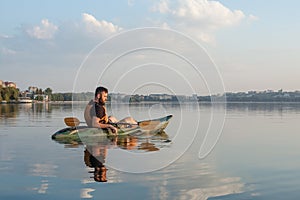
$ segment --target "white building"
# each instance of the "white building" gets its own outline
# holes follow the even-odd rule
[[[34,101],[37,97],[42,97],[43,99],[43,101],[49,101],[49,99],[48,95],[41,94],[38,94],[34,95],[34,99],[33,97]]]
[[[9,87],[16,88],[16,86],[17,88],[16,83],[8,81],[2,82],[4,81],[0,80],[0,86],[2,86],[4,88]]]
[[[30,86],[28,89],[29,92],[32,93],[36,93],[38,89],[37,87]]]

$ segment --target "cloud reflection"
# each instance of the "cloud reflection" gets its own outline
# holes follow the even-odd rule
[[[95,191],[95,189],[89,188],[83,188],[82,190],[81,188],[80,197],[83,198],[93,198],[93,196],[89,193]]]
[[[146,177],[147,182],[151,182],[155,184],[152,191],[153,196],[151,197],[154,199],[166,199],[171,197],[177,199],[205,200],[210,198],[223,196],[243,193],[245,190],[245,184],[242,182],[240,177],[224,177],[218,173],[215,169],[214,165],[207,163],[194,163],[194,165],[187,168],[182,166],[181,163],[176,163],[176,164],[167,169],[165,169],[155,176],[150,176]]]
[[[30,175],[44,177],[55,177],[56,168],[57,170],[58,166],[56,165],[51,164],[35,163],[37,164],[33,164],[31,169],[30,170]]]
[[[243,191],[244,184],[242,183],[231,183],[224,185],[216,186],[205,188],[197,188],[186,191],[184,191],[181,197],[185,196],[188,198],[186,199],[195,200],[205,200],[209,198],[234,194],[242,193]]]

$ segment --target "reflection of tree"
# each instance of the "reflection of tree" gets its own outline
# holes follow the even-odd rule
[[[0,104],[0,117],[9,118],[15,118],[21,113],[26,113],[30,115],[33,114],[41,114],[46,112],[47,113],[51,113],[53,108],[52,104],[46,103],[37,103],[33,104]]]
[[[42,113],[44,109],[43,110],[44,104],[42,103],[35,103],[32,108],[33,109],[33,113]]]
[[[4,105],[0,105],[0,117],[9,118],[16,118],[19,112],[19,108],[18,105],[14,104],[2,104]]]
[[[35,113],[40,114],[45,112],[50,113],[52,112],[53,106],[51,103],[35,103],[34,105],[33,103],[32,109],[32,113]]]
[[[285,113],[291,113],[295,112],[296,113],[300,111],[300,107],[298,103],[289,103],[285,102],[287,103],[227,103],[226,105],[226,109],[228,112],[232,112],[236,113],[241,112],[243,113],[246,112],[266,114],[272,114],[276,113],[281,116],[282,115]]]

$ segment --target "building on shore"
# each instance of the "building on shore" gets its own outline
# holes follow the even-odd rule
[[[21,97],[18,99],[18,103],[33,103],[33,100],[31,98],[27,97]]]
[[[44,94],[36,94],[33,96],[33,100],[44,101],[49,101],[49,96]]]
[[[32,93],[33,94],[37,93],[38,89],[37,87],[31,86],[29,87],[28,88],[28,92]]]
[[[2,86],[2,88],[9,88],[7,87],[17,88],[17,87],[16,83],[9,81],[5,81],[5,82],[1,80],[0,81],[0,86]]]

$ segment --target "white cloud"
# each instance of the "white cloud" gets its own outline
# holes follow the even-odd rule
[[[128,0],[127,2],[128,6],[132,6],[130,7],[134,6],[134,2],[135,4],[134,0]]]
[[[122,28],[118,26],[104,20],[99,21],[93,16],[89,14],[85,13],[82,14],[82,19],[87,32],[97,34],[108,36],[122,30]]]
[[[222,28],[234,26],[239,25],[247,16],[240,10],[231,10],[219,2],[218,1],[200,0],[180,0],[172,2],[168,0],[162,0],[153,7],[152,11],[158,12],[163,15],[166,15],[168,19],[170,19],[169,25],[173,28],[188,33],[205,42],[211,43],[214,42],[214,35],[216,31]],[[250,14],[249,19],[258,19],[254,16]]]
[[[58,29],[59,28],[55,25],[49,22],[48,19],[43,19],[40,26],[36,26],[32,28],[26,30],[26,33],[33,38],[40,39],[51,39],[55,36],[54,35]]]
[[[249,17],[248,17],[250,21],[255,21],[259,20],[259,17],[253,15],[249,15]]]
[[[75,35],[81,34],[80,37],[86,38],[98,38],[102,39],[109,36],[122,30],[122,28],[110,22],[103,20],[97,20],[92,14],[83,13],[81,22],[67,23],[61,24],[59,27],[48,21],[48,19],[43,19],[40,25],[34,26],[30,28],[25,28],[26,34],[33,38],[42,40],[53,39],[56,34],[59,38],[62,35],[67,34],[70,38],[70,34]]]
[[[171,12],[171,11],[169,7],[169,1],[167,0],[162,0],[152,8],[152,11],[157,12],[161,12],[159,13],[165,14]]]
[[[89,51],[97,44],[105,39],[122,30],[122,28],[110,22],[103,20],[98,20],[92,15],[85,13],[81,13],[81,19],[77,21],[66,21],[57,25],[55,25],[46,19],[43,19],[39,25],[22,26],[23,35],[19,34],[12,39],[9,37],[4,35],[0,35],[0,42],[3,41],[3,47],[7,48],[2,50],[0,45],[0,52],[8,54],[8,53],[13,54],[6,49],[12,49],[18,52],[30,52],[35,54],[33,55],[38,55],[45,54],[45,56],[49,57],[50,53],[54,55],[62,55],[60,51],[70,54],[76,54]],[[28,36],[35,39],[36,40],[28,40]],[[27,49],[29,45],[31,49]]]
[[[230,26],[234,25],[239,24],[241,20],[245,17],[244,13],[242,11],[238,10],[231,11],[231,10],[224,6],[219,2],[215,1],[201,0],[182,0],[184,1],[180,1],[180,5],[177,9],[173,10],[172,14],[179,18],[182,18],[186,20],[192,20],[204,23],[208,23],[212,26],[216,27],[217,28],[226,26]]]
[[[9,39],[14,37],[9,35],[0,34],[0,39]]]
[[[2,47],[0,52],[2,53],[0,54],[7,55],[15,55],[16,54],[16,50],[15,52],[14,50],[3,47]]]
[[[161,28],[166,29],[170,29],[170,26],[165,22],[161,24]]]

